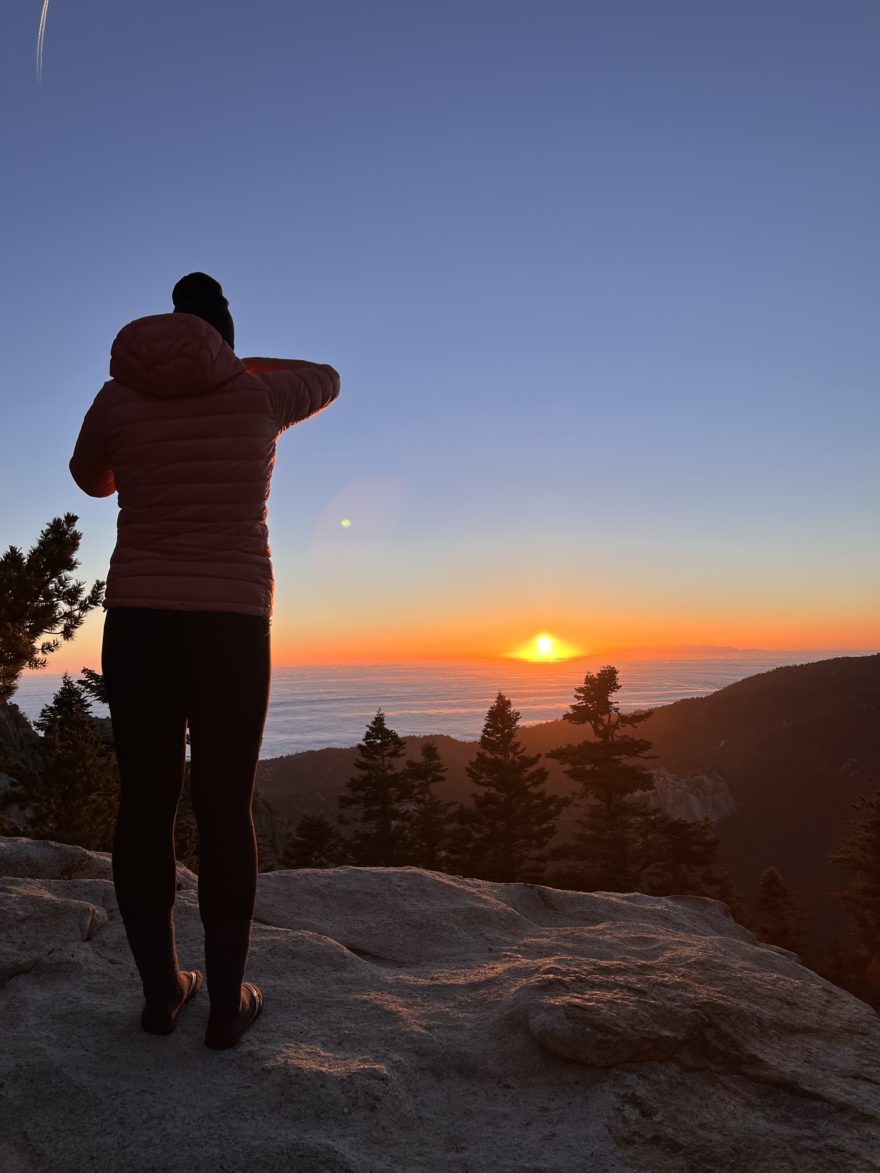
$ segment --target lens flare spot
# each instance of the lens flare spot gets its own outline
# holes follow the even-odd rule
[[[340,523],[341,527],[346,529],[350,528],[352,524],[351,520],[348,518],[343,518]]]

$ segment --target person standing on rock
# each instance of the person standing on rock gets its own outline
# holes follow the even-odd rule
[[[203,923],[210,1012],[204,1043],[217,1050],[234,1045],[263,1009],[263,992],[244,978],[256,889],[257,851],[250,806],[268,700],[273,577],[265,513],[278,434],[322,410],[337,397],[341,380],[331,366],[303,361],[236,357],[233,321],[220,284],[204,273],[191,273],[173,287],[173,312],[136,319],[121,330],[111,347],[110,380],[102,387],[85,417],[69,467],[78,486],[92,497],[119,496],[118,535],[108,574],[102,662],[120,774],[120,802],[113,846],[113,875],[118,904],[144,990],[143,1030],[169,1034],[180,1010],[202,985],[201,972],[179,970],[173,923],[176,878],[174,824],[184,773],[186,731],[190,731],[192,800],[199,833],[199,907]]]

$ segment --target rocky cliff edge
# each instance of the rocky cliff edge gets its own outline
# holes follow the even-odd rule
[[[48,842],[0,837],[0,1167],[7,1173],[74,1173],[97,1168],[122,1173],[282,1173],[744,1173],[859,1173],[880,1168],[880,1020],[868,1006],[805,969],[793,954],[759,944],[715,902],[699,898],[568,892],[527,885],[499,885],[410,869],[346,869],[261,874],[249,974],[266,990],[266,1012],[235,1051],[215,1054],[201,1044],[208,1004],[204,992],[182,1014],[175,1034],[163,1039],[138,1030],[139,988],[114,898],[109,856]],[[182,966],[202,965],[196,876],[180,868],[176,919]]]

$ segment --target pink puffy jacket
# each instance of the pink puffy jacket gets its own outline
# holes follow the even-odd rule
[[[212,326],[194,315],[177,313],[140,318],[122,329],[111,348],[110,380],[102,387],[85,417],[69,468],[76,482],[89,496],[104,497],[118,491],[118,534],[108,577],[105,606],[240,612],[255,615],[272,614],[273,577],[266,523],[266,507],[278,433],[328,406],[339,394],[339,376],[331,366],[293,360],[239,359]]]

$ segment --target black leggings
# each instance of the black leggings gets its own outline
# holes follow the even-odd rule
[[[199,833],[199,907],[205,925],[249,921],[253,913],[257,872],[257,851],[251,812],[254,781],[268,700],[270,673],[269,618],[222,612],[173,611],[141,608],[112,608],[106,613],[102,658],[121,782],[120,805],[113,846],[113,873],[120,913],[127,919],[172,908],[176,889],[174,825],[184,774],[186,728],[190,731],[192,800]]]

